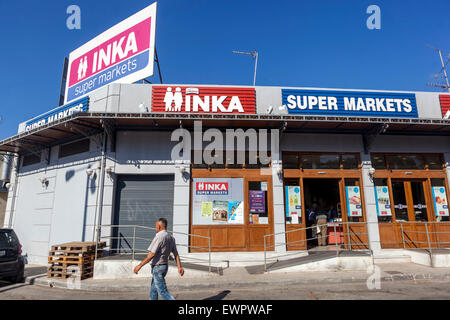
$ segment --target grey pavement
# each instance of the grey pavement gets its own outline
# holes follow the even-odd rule
[[[224,269],[223,275],[210,275],[177,277],[166,277],[168,287],[172,290],[204,290],[230,288],[238,289],[255,287],[305,285],[324,284],[361,283],[365,284],[371,273],[363,271],[340,271],[318,272],[279,272],[260,274],[249,274],[246,268],[235,267]],[[380,264],[380,282],[428,280],[450,281],[450,268],[435,268],[409,263],[397,264]],[[100,280],[91,279],[81,280],[79,290],[88,291],[112,291],[116,292],[125,291],[140,291],[148,289],[151,278]],[[27,265],[25,283],[58,288],[67,288],[68,282],[64,280],[52,279],[47,278],[45,272],[47,266]]]

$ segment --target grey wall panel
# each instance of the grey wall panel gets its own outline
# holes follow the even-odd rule
[[[256,108],[258,114],[268,114],[268,109],[271,105],[273,109],[272,114],[288,114],[287,110],[280,110],[279,107],[282,106],[282,102],[281,87],[256,87],[256,98],[257,110]]]
[[[439,97],[439,93],[435,93],[417,92],[416,95],[416,99],[419,117],[420,118],[431,118],[442,119],[442,115],[440,105]]]
[[[371,148],[371,152],[401,152],[410,153],[417,152],[422,153],[441,153],[450,152],[450,137],[435,137],[413,136],[378,136],[373,143]]]
[[[120,100],[118,108],[118,111],[124,113],[138,113],[143,111],[138,107],[141,103],[151,111],[151,101],[152,85],[146,84],[136,84],[130,85],[126,84],[122,84],[121,87]]]
[[[360,135],[330,134],[296,134],[290,133],[288,134],[283,134],[280,143],[280,150],[285,151],[308,151],[315,152],[313,151],[343,152],[359,152],[363,150],[362,139]]]

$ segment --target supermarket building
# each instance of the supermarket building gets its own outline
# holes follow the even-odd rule
[[[331,221],[352,227],[342,241],[374,251],[391,248],[414,247],[450,248],[449,193],[450,165],[450,94],[427,92],[408,92],[346,89],[189,85],[111,84],[75,101],[20,124],[18,134],[0,141],[0,150],[13,156],[13,171],[10,179],[4,225],[16,229],[29,263],[46,263],[50,245],[71,241],[92,241],[100,237],[108,239],[110,248],[130,249],[131,225],[153,228],[157,218],[166,217],[179,245],[179,250],[184,255],[206,248],[210,239],[211,251],[235,253],[265,251],[264,238],[266,234],[266,250],[277,252],[308,250],[308,210],[315,203],[337,212]],[[267,129],[270,162],[248,163],[253,150],[249,143],[239,149],[245,157],[246,163],[194,163],[195,154],[206,150],[212,136],[241,128],[251,141],[253,128],[261,141],[261,130]],[[143,250],[148,246],[149,230],[141,228],[134,235],[136,249]],[[185,146],[182,161],[174,161],[173,152],[181,144]],[[204,133],[202,142],[196,144],[193,131],[200,124]],[[235,151],[235,146],[224,146],[223,150]],[[176,129],[183,133],[172,139]]]

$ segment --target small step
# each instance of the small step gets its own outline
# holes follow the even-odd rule
[[[376,264],[380,264],[387,263],[385,264],[396,263],[411,263],[411,257],[406,255],[377,255],[379,256],[374,256],[374,263]]]

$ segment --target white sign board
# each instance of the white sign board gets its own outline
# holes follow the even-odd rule
[[[70,53],[69,58],[67,78],[65,92],[65,102],[79,98],[92,91],[112,83],[132,83],[153,75],[156,19],[156,2],[119,23]]]

